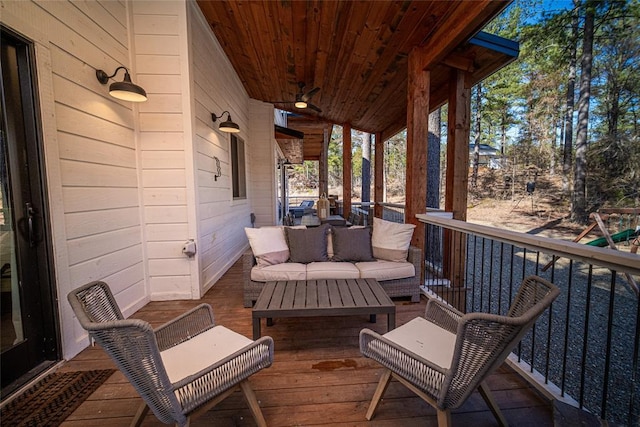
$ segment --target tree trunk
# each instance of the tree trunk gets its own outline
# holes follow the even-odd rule
[[[371,154],[372,134],[366,134],[363,141],[362,152],[362,176],[361,199],[362,202],[370,202],[370,185],[371,181],[370,162]],[[364,205],[362,208],[366,209]]]
[[[482,104],[481,94],[482,88],[481,83],[476,84],[476,113],[474,130],[475,134],[474,141],[474,152],[472,165],[472,181],[471,179],[472,188],[476,188],[477,186],[479,163],[480,142],[481,134],[480,136],[481,128]]]
[[[427,207],[435,208],[439,208],[440,204],[440,161],[441,139],[441,108],[430,114],[428,127],[429,131],[427,152]]]
[[[574,9],[572,19],[572,31],[570,51],[569,78],[568,76],[566,99],[566,107],[564,133],[562,188],[563,194],[567,197],[570,193],[570,177],[572,165],[573,137],[573,120],[575,93],[576,67],[577,45],[578,34],[579,4],[580,0],[574,0]]]
[[[578,105],[578,121],[576,141],[576,154],[574,170],[574,189],[572,211],[572,220],[581,223],[586,223],[588,218],[586,210],[587,206],[586,197],[586,177],[587,173],[586,154],[588,135],[589,106],[593,57],[592,55],[593,47],[593,38],[595,11],[595,4],[591,1],[587,1],[584,26],[584,32],[581,67],[580,95]]]
[[[507,121],[506,112],[507,111],[503,110],[501,125],[501,144],[500,148],[501,160],[501,164],[504,168],[506,165],[502,163],[505,155],[505,150],[507,142]]]
[[[610,106],[607,112],[607,133],[611,140],[612,141],[616,141],[618,134],[618,124],[620,113],[620,105],[619,103],[621,91],[615,76],[609,78],[615,80],[612,82],[608,82],[608,96],[610,99]]]

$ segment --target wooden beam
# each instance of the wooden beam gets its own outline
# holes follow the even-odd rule
[[[474,59],[466,57],[459,54],[454,53],[447,56],[442,62],[443,64],[453,68],[472,73],[475,69]]]
[[[405,222],[417,225],[412,238],[412,244],[424,253],[425,247],[425,231],[424,224],[416,219],[415,215],[426,211],[427,176],[426,172],[427,158],[428,126],[430,83],[430,72],[421,68],[423,51],[414,49],[410,52],[408,62],[407,139],[405,207]],[[424,255],[421,264],[421,284],[424,280]]]
[[[380,218],[383,216],[383,208],[381,204],[384,200],[384,141],[381,133],[376,133],[375,136],[374,171],[374,216]]]
[[[352,185],[352,151],[351,128],[351,124],[344,124],[343,127],[343,201],[343,215],[346,219],[351,211]]]
[[[448,17],[446,24],[439,25],[434,32],[430,36],[426,44],[420,48],[423,52],[421,65],[423,69],[429,69],[443,60],[452,52],[454,48],[461,44],[469,34],[468,29],[473,28],[479,30],[490,16],[496,14],[510,2],[506,1],[485,0],[480,0],[476,1],[467,1],[459,2],[459,4]]]

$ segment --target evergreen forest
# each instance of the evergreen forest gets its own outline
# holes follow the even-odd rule
[[[556,197],[565,205],[572,221],[586,223],[589,213],[603,207],[640,207],[640,1],[578,0],[560,2],[552,0],[537,1],[515,0],[484,31],[520,42],[519,58],[472,88],[470,143],[469,191],[472,197],[496,197],[496,192],[487,192],[483,176],[503,176],[522,176],[524,181],[535,181],[540,176],[553,177],[558,184]],[[404,197],[406,140],[404,131],[385,141],[385,201],[402,202]],[[428,186],[437,207],[441,177],[445,166],[446,138],[446,105],[430,115],[430,154]],[[363,148],[366,154],[373,138],[367,134],[353,130],[352,135],[353,157],[353,199],[361,198]],[[334,126],[328,157],[330,193],[342,184],[342,127]],[[318,187],[317,161],[294,166],[290,174],[291,194]],[[491,146],[498,154],[490,164],[480,162],[480,147]],[[371,148],[371,165],[375,154]]]

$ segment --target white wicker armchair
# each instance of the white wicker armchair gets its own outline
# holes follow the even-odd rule
[[[523,282],[506,316],[482,313],[472,313],[464,314],[434,299],[428,301],[424,318],[417,318],[382,336],[366,328],[360,332],[360,349],[363,355],[377,361],[386,368],[380,380],[365,418],[371,420],[392,376],[436,409],[439,427],[451,425],[451,410],[460,407],[477,387],[500,424],[507,425],[506,420],[495,403],[484,379],[500,365],[538,318],[559,294],[559,288],[537,276],[529,276]]]
[[[248,382],[249,376],[272,364],[274,344],[270,336],[253,341],[222,326],[215,326],[212,308],[206,304],[202,304],[155,330],[146,321],[124,318],[108,286],[103,282],[92,282],[69,293],[68,299],[80,323],[113,360],[144,400],[131,425],[139,425],[150,408],[159,420],[167,424],[188,425],[190,417],[207,410],[229,396],[239,385],[258,425],[262,426],[266,424],[255,395]]]

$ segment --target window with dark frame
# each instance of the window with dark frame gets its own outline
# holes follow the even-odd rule
[[[246,185],[245,162],[245,158],[244,141],[236,136],[231,134],[231,163],[232,175],[233,197],[234,200],[246,199]]]

